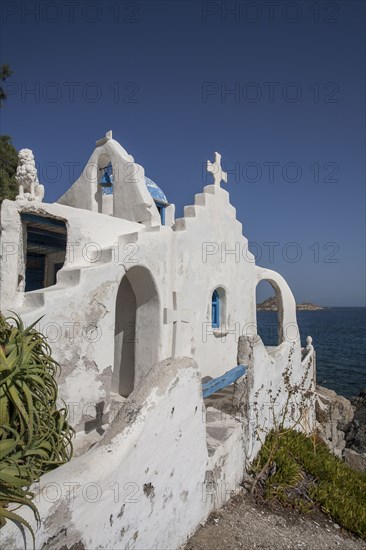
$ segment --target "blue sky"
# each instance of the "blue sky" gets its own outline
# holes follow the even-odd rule
[[[365,306],[365,3],[361,1],[311,2],[129,1],[7,1],[1,3],[1,62],[9,62],[14,72],[7,82],[8,100],[1,114],[1,133],[12,136],[15,147],[33,149],[48,202],[54,202],[77,178],[98,140],[109,130],[177,206],[178,215],[209,180],[202,167],[218,150],[229,173],[228,191],[259,264],[282,272],[298,300],[336,306]],[[267,296],[263,288],[260,298]]]

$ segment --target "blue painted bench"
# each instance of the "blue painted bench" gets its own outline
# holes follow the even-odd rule
[[[208,382],[202,384],[203,399],[204,398],[208,397],[214,393],[232,384],[247,372],[247,367],[243,365],[239,365],[228,371],[223,375],[219,377],[213,379]]]

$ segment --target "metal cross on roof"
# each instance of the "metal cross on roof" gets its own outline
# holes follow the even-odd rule
[[[169,324],[173,323],[173,334],[172,353],[172,357],[174,358],[182,355],[182,342],[181,335],[182,323],[189,323],[189,309],[182,309],[181,304],[181,297],[179,293],[173,291],[173,310],[164,307],[164,324]]]
[[[221,180],[227,183],[227,173],[222,169],[221,162],[221,156],[222,155],[217,152],[215,152],[215,161],[213,164],[211,161],[207,161],[207,170],[208,172],[213,174],[214,178],[214,184],[216,187],[220,187]]]

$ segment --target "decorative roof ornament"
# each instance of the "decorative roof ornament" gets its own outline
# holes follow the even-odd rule
[[[221,156],[222,155],[217,152],[215,152],[215,159],[214,163],[208,160],[207,163],[207,170],[208,172],[213,174],[214,178],[214,183],[215,187],[220,187],[221,180],[227,183],[227,173],[222,169],[221,162]]]
[[[15,199],[19,200],[38,201],[42,202],[45,193],[44,186],[39,183],[33,152],[29,149],[21,149],[18,154],[18,164],[16,172],[15,179],[19,185],[19,194]]]
[[[307,336],[306,341],[306,349],[308,352],[313,351],[314,351],[314,345],[313,347],[312,342],[313,340],[311,336]]]
[[[112,130],[111,130],[107,132],[104,138],[102,138],[96,141],[96,146],[98,147],[105,144],[105,143],[111,139],[112,139]]]

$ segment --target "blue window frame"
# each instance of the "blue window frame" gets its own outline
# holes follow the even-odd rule
[[[220,324],[220,298],[217,290],[215,290],[212,295],[212,327],[215,328],[219,328]]]
[[[26,255],[25,278],[25,292],[42,289],[52,284],[56,284],[56,273],[63,267],[63,263],[57,263],[49,262],[48,257],[57,253],[63,255],[66,253],[67,240],[67,233],[65,221],[44,217],[29,213],[21,213],[21,218],[23,225],[26,229]],[[48,263],[48,269],[52,265],[53,272],[52,283],[48,277],[50,283],[46,284],[46,263]]]

